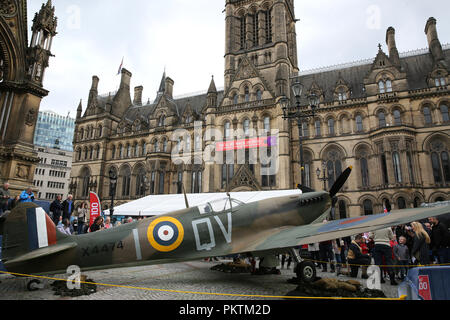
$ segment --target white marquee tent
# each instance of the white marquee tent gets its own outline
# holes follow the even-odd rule
[[[118,206],[114,208],[114,216],[154,216],[163,215],[168,213],[186,208],[184,194],[171,194],[169,195],[152,195]],[[271,198],[293,195],[302,195],[301,190],[294,190],[263,191],[247,192],[230,192],[231,198],[238,200],[245,203],[249,203]],[[191,208],[217,200],[227,198],[226,193],[201,193],[199,194],[187,194],[188,201]],[[104,210],[104,215],[110,215],[109,210]]]

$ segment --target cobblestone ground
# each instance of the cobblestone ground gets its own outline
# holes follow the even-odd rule
[[[0,275],[0,300],[151,300],[259,300],[268,299],[275,300],[280,299],[290,291],[294,290],[296,286],[286,282],[294,276],[292,269],[281,269],[281,275],[269,275],[259,276],[247,274],[233,274],[210,270],[217,262],[195,261],[183,263],[152,266],[145,266],[97,271],[91,271],[84,274],[97,283],[97,292],[89,296],[75,297],[62,297],[55,295],[50,286],[53,280],[43,280],[44,289],[32,292],[27,291],[26,286],[28,280],[15,278],[8,275]],[[397,287],[382,283],[381,288],[388,298],[398,298]],[[328,273],[323,273],[318,270],[318,277],[336,278],[336,274]],[[338,279],[348,281],[348,277],[340,275]],[[64,275],[51,277],[65,279]],[[117,285],[115,286],[105,286],[100,284]],[[365,285],[365,280],[358,279]]]

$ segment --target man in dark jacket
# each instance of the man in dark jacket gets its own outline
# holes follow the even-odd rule
[[[363,254],[360,246],[363,240],[363,235],[359,234],[355,236],[355,240],[350,244],[348,251],[347,258],[348,262],[351,267],[352,272],[351,276],[356,278],[357,274],[358,266],[362,266],[362,279],[368,279],[367,270],[368,267],[371,263],[371,257],[367,254]],[[355,275],[354,270],[356,270],[356,274]]]
[[[68,195],[68,197],[62,204],[63,215],[63,219],[67,219],[70,221],[74,208],[73,200],[73,196],[72,195]]]
[[[62,208],[61,197],[62,196],[58,195],[55,200],[51,203],[49,211],[53,213],[52,218],[55,225],[58,225],[62,212]]]
[[[431,217],[428,221],[432,224],[431,237],[431,242],[430,246],[432,250],[436,253],[439,258],[439,262],[442,264],[450,263],[450,233],[446,225],[444,224],[435,217]]]

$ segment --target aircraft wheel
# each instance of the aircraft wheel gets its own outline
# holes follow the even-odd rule
[[[38,286],[42,283],[41,282],[41,281],[36,279],[29,281],[27,285],[28,292],[29,291],[36,291],[40,289],[40,286]]]
[[[297,276],[304,281],[308,283],[309,283],[313,282],[316,278],[316,268],[314,264],[314,263],[308,261],[304,261],[302,262],[301,262],[297,269]]]

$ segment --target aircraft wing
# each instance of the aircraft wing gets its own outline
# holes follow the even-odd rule
[[[257,244],[252,244],[248,251],[260,251],[296,247],[304,244],[308,244],[340,238],[399,225],[421,220],[430,217],[439,216],[450,212],[450,206],[440,206],[442,207],[408,209],[393,211],[389,213],[356,217],[324,223],[312,224],[295,227],[286,228],[282,230],[278,230],[273,234],[268,236]]]
[[[3,260],[5,266],[12,265],[12,264],[24,262],[40,258],[52,256],[53,255],[73,248],[77,247],[77,243],[73,242],[63,244],[59,244],[47,247],[32,251],[26,254],[20,256],[11,260]]]

